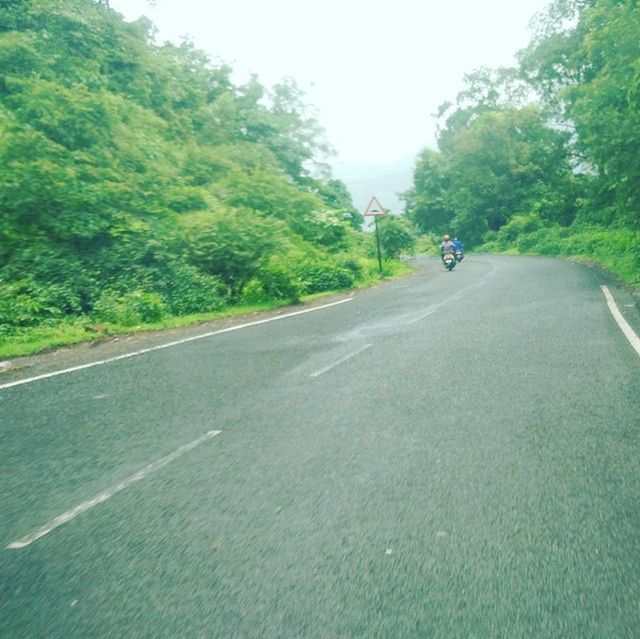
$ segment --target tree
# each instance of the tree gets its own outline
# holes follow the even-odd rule
[[[352,228],[360,230],[364,221],[364,216],[357,210],[353,204],[351,196],[346,186],[342,181],[335,179],[317,181],[315,188],[318,195],[323,199],[327,206],[341,214],[343,219],[347,221]]]
[[[260,271],[260,266],[268,263],[269,258],[280,242],[284,229],[281,225],[245,209],[239,209],[232,214],[216,215],[204,213],[185,218],[183,222],[182,236],[188,256],[189,262],[205,273],[219,279],[227,288],[228,297],[232,302],[238,299],[245,284]]]
[[[402,254],[409,254],[413,253],[416,242],[416,237],[415,232],[410,222],[405,218],[390,215],[386,215],[378,220],[378,231],[380,238],[380,242],[384,259],[393,259],[398,257]]]
[[[422,230],[442,234],[447,232],[463,236],[468,247],[480,243],[486,231],[496,231],[514,215],[536,211],[542,218],[569,225],[575,213],[572,203],[573,181],[570,164],[565,150],[566,134],[547,127],[539,110],[532,106],[520,109],[511,108],[489,111],[483,109],[463,127],[457,123],[454,131],[447,130],[440,154],[430,150],[423,151],[416,166],[413,188],[407,196],[407,214]]]
[[[614,218],[624,224],[640,226],[640,181],[640,158],[637,151],[640,145],[640,9],[635,2],[628,0],[556,0],[542,18],[537,38],[521,56],[521,66],[526,77],[540,92],[547,106],[568,129],[574,131],[572,146],[578,168],[595,176],[593,194],[599,202],[607,201],[615,211]]]
[[[440,234],[447,232],[454,215],[454,211],[451,207],[448,198],[449,177],[446,172],[441,154],[431,149],[425,148],[419,155],[414,169],[412,189],[402,195],[406,203],[405,207],[406,215],[422,233],[433,232]]]
[[[301,91],[289,80],[267,91],[255,78],[243,86],[233,85],[229,66],[214,64],[191,43],[155,45],[153,25],[145,19],[126,24],[120,15],[97,0],[5,0],[0,5],[0,294],[19,301],[20,313],[0,312],[0,324],[6,317],[17,326],[123,304],[153,300],[154,308],[184,313],[217,308],[224,288],[227,302],[237,302],[248,279],[262,282],[264,293],[283,295],[285,278],[274,261],[274,251],[285,265],[292,254],[313,254],[321,271],[336,253],[351,248],[353,234],[344,215],[355,219],[344,187],[317,170],[327,149],[318,123],[310,116]]]

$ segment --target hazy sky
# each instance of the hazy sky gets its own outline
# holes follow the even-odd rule
[[[443,101],[453,99],[461,86],[463,75],[480,66],[513,65],[515,53],[530,41],[529,21],[534,14],[549,4],[550,0],[381,0],[325,0],[318,2],[299,0],[225,0],[221,3],[202,0],[156,0],[154,7],[146,0],[111,0],[111,6],[130,20],[146,14],[158,28],[158,41],[178,41],[186,34],[215,61],[226,61],[234,70],[234,83],[244,82],[254,72],[267,88],[289,75],[295,79],[339,156],[333,161],[376,163],[388,163],[414,154],[425,145],[434,143],[435,125],[431,115]]]

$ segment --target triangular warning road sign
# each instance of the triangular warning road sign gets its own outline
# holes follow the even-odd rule
[[[365,216],[382,216],[386,214],[382,206],[374,195],[371,200],[364,213]]]

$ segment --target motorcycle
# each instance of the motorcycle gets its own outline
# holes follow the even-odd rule
[[[456,262],[460,262],[464,259],[464,255],[462,249],[456,249],[455,254],[455,258]]]
[[[448,271],[452,271],[456,264],[456,259],[453,253],[445,253],[443,256],[443,262],[445,267]]]

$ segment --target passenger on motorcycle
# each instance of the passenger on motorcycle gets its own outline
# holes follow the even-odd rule
[[[444,255],[448,253],[454,253],[455,249],[454,243],[450,239],[450,235],[444,235],[443,240],[440,246],[441,252],[441,259],[444,264]]]
[[[462,243],[457,237],[453,239],[454,249],[454,253],[458,262],[461,262],[464,256],[464,248]]]

